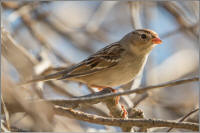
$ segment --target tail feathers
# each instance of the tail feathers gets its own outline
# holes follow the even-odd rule
[[[61,78],[64,74],[65,73],[56,73],[52,74],[44,76],[39,77],[25,82],[21,84],[20,83],[20,87],[22,85],[24,85],[37,82],[43,81],[47,81],[55,79],[57,79]]]

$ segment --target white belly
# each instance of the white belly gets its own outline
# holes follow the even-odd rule
[[[111,69],[105,70],[104,72],[96,73],[95,75],[95,79],[92,75],[88,77],[87,78],[87,84],[92,85],[102,86],[107,87],[115,87],[120,86],[127,83],[131,81],[142,71],[145,64],[146,64],[147,56],[146,56],[141,59],[138,59],[130,58],[129,62],[125,62],[127,63],[121,62],[120,64],[122,65],[118,65],[114,67]],[[106,72],[107,74],[104,73]]]

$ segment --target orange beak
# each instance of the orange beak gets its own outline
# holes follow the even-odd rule
[[[162,42],[162,40],[160,38],[156,37],[157,38],[153,38],[152,41],[154,44],[161,44]]]

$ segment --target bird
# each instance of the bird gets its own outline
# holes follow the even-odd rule
[[[127,83],[128,83],[136,78],[138,74],[142,71],[146,63],[148,57],[153,48],[158,44],[161,44],[162,42],[158,35],[155,31],[148,29],[137,29],[125,35],[122,39],[107,46],[101,49],[84,60],[77,64],[63,70],[47,75],[43,76],[39,76],[31,80],[27,81],[22,84],[26,84],[36,82],[52,80],[66,80],[73,81],[85,84],[90,87],[94,87],[100,89],[118,87]]]

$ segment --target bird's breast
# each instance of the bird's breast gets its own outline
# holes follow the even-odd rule
[[[123,57],[127,60],[121,59],[119,63],[115,66],[99,72],[89,75],[86,76],[81,78],[82,82],[83,82],[89,85],[103,86],[108,87],[115,87],[120,86],[129,82],[133,80],[139,73],[143,68],[146,62],[146,56],[142,57],[138,57],[130,56],[132,57],[126,56],[128,57]]]
[[[117,82],[112,82],[112,85],[115,86],[119,86],[127,83],[133,80],[143,69],[145,64],[146,64],[147,56],[143,56],[145,57],[132,57],[132,58],[130,57],[129,61],[123,62],[121,66],[118,66],[118,72],[121,74],[117,74],[117,71],[116,74],[112,77],[116,78],[111,80],[111,81],[115,81]]]

